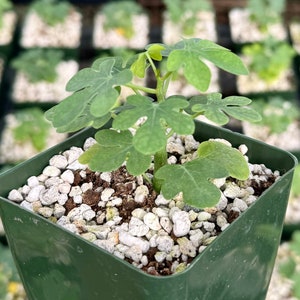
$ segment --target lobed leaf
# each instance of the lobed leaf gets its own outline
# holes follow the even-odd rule
[[[89,90],[87,97],[83,97],[83,101],[90,102],[90,109],[93,116],[100,117],[106,115],[114,106],[118,98],[119,93],[116,87],[126,84],[132,80],[132,71],[122,67],[121,59],[114,57],[107,57],[105,58],[100,58],[94,62],[91,68],[86,68],[80,71],[74,76],[71,79],[65,88],[69,91],[78,91],[84,88]]]
[[[209,160],[213,162],[214,166],[222,166],[227,169],[228,175],[226,176],[230,176],[240,180],[246,180],[249,176],[249,169],[248,164],[241,152],[238,150],[218,141],[205,141],[200,144],[198,148],[198,152],[199,158]]]
[[[152,160],[150,155],[145,155],[137,151],[132,144],[132,134],[128,131],[124,131],[118,132],[114,130],[105,129],[97,132],[95,138],[98,143],[94,145],[82,154],[79,159],[80,163],[88,164],[91,170],[95,171],[104,172],[118,169],[126,160],[127,171],[134,176],[140,175],[148,169]]]
[[[230,96],[222,99],[222,94],[218,93],[211,93],[211,94],[196,96],[191,99],[192,111],[202,113],[210,120],[220,125],[228,123],[229,119],[228,115],[233,117],[239,120],[243,120],[247,121],[254,122],[261,120],[261,116],[257,112],[251,108],[246,106],[252,102],[249,98],[240,96]]]
[[[57,130],[57,132],[74,132],[86,127],[91,126],[98,128],[102,126],[107,123],[110,118],[110,114],[108,113],[105,115],[98,118],[92,115],[90,111],[90,102],[86,101],[82,101],[84,97],[89,97],[89,93],[86,89],[77,92],[66,98],[63,101],[49,109],[49,110],[45,112],[45,118],[52,122],[52,124]]]
[[[71,78],[66,87],[67,90],[74,93],[52,108],[46,114],[46,118],[52,122],[59,132],[72,132],[88,126],[94,125],[97,129],[105,124],[110,117],[111,112],[117,104],[119,93],[118,87],[131,81],[132,77],[131,71],[122,67],[122,60],[119,58],[100,58],[94,62],[91,68],[86,68],[81,70]]]
[[[199,158],[193,160],[181,165],[166,165],[161,168],[155,173],[155,177],[162,182],[161,191],[165,198],[170,199],[177,195],[179,192],[183,192],[183,197],[186,204],[199,208],[211,207],[217,204],[221,196],[220,191],[211,181],[213,179],[231,176],[238,179],[243,180],[247,179],[249,175],[249,170],[247,162],[241,153],[236,149],[230,147],[220,142],[214,141],[207,141],[200,144],[198,151]]]
[[[168,71],[177,71],[183,66],[185,76],[188,82],[201,91],[206,91],[209,85],[211,76],[209,69],[202,60],[207,60],[212,62],[218,67],[228,72],[238,75],[244,75],[248,74],[248,71],[239,57],[228,49],[218,45],[210,41],[195,38],[193,39],[186,39],[179,42],[172,47],[168,47],[161,53],[165,56],[168,56],[167,63]]]
[[[125,130],[131,127],[141,118],[146,117],[145,122],[138,128],[134,137],[133,138],[133,144],[138,151],[145,154],[153,154],[165,147],[167,142],[166,127],[172,128],[176,132],[179,134],[192,134],[194,131],[194,123],[191,117],[182,113],[181,110],[188,106],[188,102],[182,97],[178,97],[174,96],[167,99],[166,101],[158,103],[153,102],[152,99],[146,96],[136,95],[132,95],[127,98],[127,103],[133,107],[127,110],[121,111],[113,121],[113,128],[120,130]]]

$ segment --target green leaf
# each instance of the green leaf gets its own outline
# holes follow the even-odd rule
[[[240,96],[230,96],[222,99],[222,94],[218,93],[211,93],[211,94],[196,96],[191,99],[192,111],[202,113],[210,120],[220,125],[228,123],[229,119],[228,115],[233,117],[239,120],[243,120],[253,122],[260,121],[261,117],[256,111],[251,108],[246,106],[252,102],[249,98]]]
[[[194,207],[200,208],[209,207],[216,205],[220,198],[221,194],[219,190],[210,180],[212,178],[218,178],[225,177],[227,174],[226,170],[220,166],[216,167],[211,161],[203,159],[197,159],[181,165],[166,165],[162,167],[155,173],[155,177],[162,182],[161,191],[165,198],[170,199],[176,196],[179,192],[183,192],[183,198],[185,203]]]
[[[164,196],[168,199],[170,199],[177,195],[179,192],[183,192],[183,198],[186,204],[199,208],[211,207],[217,204],[221,195],[220,190],[210,181],[213,179],[231,176],[243,180],[248,178],[249,174],[248,164],[240,152],[236,149],[230,147],[220,142],[214,141],[208,141],[201,143],[198,149],[199,158],[181,165],[166,165],[161,168],[155,173],[155,177],[162,182],[161,191]]]
[[[62,61],[63,57],[63,52],[59,50],[45,49],[33,49],[27,50],[23,52],[17,57],[12,61],[12,66],[17,70],[24,73],[27,77],[30,82],[34,83],[44,81],[51,82],[55,82],[58,76],[56,68],[58,64]]]
[[[166,49],[165,48],[165,46],[161,44],[152,44],[148,49],[147,47],[147,52],[151,58],[157,61],[161,61],[163,57],[162,56],[162,50]]]
[[[52,124],[57,130],[57,132],[74,132],[83,128],[90,126],[94,126],[95,128],[99,128],[108,122],[110,118],[110,112],[99,118],[93,116],[90,111],[90,102],[86,101],[82,101],[83,98],[89,96],[87,90],[81,90],[64,99],[63,101],[49,109],[45,114],[46,119],[52,122]]]
[[[104,172],[118,169],[126,160],[127,171],[131,174],[135,176],[139,175],[146,171],[149,167],[151,162],[151,155],[144,155],[134,149],[132,142],[132,134],[128,131],[124,131],[118,132],[114,130],[105,129],[97,132],[95,138],[98,143],[89,148],[79,159],[80,162],[84,164],[88,164],[92,171]]]
[[[44,150],[47,144],[47,138],[49,135],[49,131],[51,127],[51,124],[45,120],[43,111],[37,107],[28,108],[15,111],[15,115],[18,125],[15,127],[13,129],[14,138],[18,141],[22,143],[30,141],[36,150],[40,151]]]
[[[198,55],[193,52],[182,50],[176,50],[171,52],[168,58],[167,63],[167,69],[172,72],[177,71],[182,67],[184,68],[183,74],[188,82],[199,90],[204,92],[208,89],[210,82],[211,78],[211,74],[210,70],[205,63],[200,60]],[[200,73],[203,76],[199,76]]]
[[[248,164],[244,157],[240,151],[225,144],[221,142],[215,141],[207,141],[201,143],[198,148],[198,152],[199,158],[208,159],[213,162],[215,167],[219,165],[224,167],[227,171],[229,176],[233,177],[240,180],[246,180],[249,176],[249,169]]]
[[[193,38],[183,40],[171,47],[167,47],[162,53],[164,56],[168,56],[167,67],[169,71],[178,71],[182,66],[184,69],[184,75],[189,83],[191,84],[201,91],[206,91],[209,85],[211,76],[208,68],[203,61],[203,59],[210,61],[220,68],[228,72],[238,75],[246,75],[248,72],[241,59],[235,54],[228,49],[218,45],[210,41]],[[198,76],[200,72],[201,76]]]
[[[166,101],[159,103],[152,102],[152,99],[148,97],[139,95],[134,95],[127,98],[127,103],[133,107],[127,110],[121,111],[113,121],[113,128],[120,130],[125,130],[133,126],[140,118],[145,117],[148,119],[138,128],[134,137],[133,138],[133,144],[138,151],[145,154],[153,154],[165,147],[167,142],[166,129],[167,126],[179,134],[192,134],[194,131],[194,120],[188,115],[183,114],[180,110],[188,106],[188,102],[184,98],[175,96],[167,99]]]
[[[100,117],[106,115],[115,105],[119,95],[119,93],[115,87],[128,83],[132,80],[132,74],[130,70],[126,69],[122,69],[121,58],[109,57],[107,58],[101,58],[95,61],[91,68],[86,68],[80,71],[74,76],[69,81],[66,88],[69,91],[78,91],[85,88],[87,92],[87,94],[82,100],[90,103],[90,109],[93,116]]]
[[[147,59],[145,53],[140,53],[142,54],[139,54],[137,59],[131,66],[131,70],[133,74],[140,78],[144,78],[145,76],[145,72],[147,68]]]

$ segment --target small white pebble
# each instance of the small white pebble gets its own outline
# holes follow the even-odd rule
[[[102,174],[101,172],[100,178],[105,181],[109,183],[111,182],[111,173],[109,172],[103,172]]]
[[[146,213],[143,218],[144,223],[151,229],[156,231],[160,229],[161,229],[161,225],[160,225],[158,216],[151,212],[147,213]]]
[[[49,161],[49,165],[52,166],[53,166],[60,169],[65,169],[68,164],[68,162],[65,156],[61,155],[54,155]]]
[[[115,191],[114,189],[110,188],[106,188],[102,191],[101,196],[101,200],[106,202],[107,201],[108,201]]]
[[[66,182],[72,184],[74,181],[74,174],[71,170],[67,170],[63,172],[60,177]]]
[[[145,185],[141,185],[137,187],[135,191],[134,201],[138,203],[143,203],[146,198],[149,194],[149,190],[147,186]]]
[[[36,176],[32,176],[28,178],[27,181],[28,186],[31,187],[31,188],[36,186],[39,185],[39,181],[37,177]]]
[[[191,222],[189,218],[189,214],[187,212],[183,211],[175,211],[172,217],[173,225],[173,230],[174,234],[176,237],[180,237],[186,235],[189,231],[191,226]]]
[[[42,173],[47,176],[51,177],[55,177],[60,175],[61,174],[61,170],[54,166],[46,166],[43,171]]]
[[[14,189],[10,191],[8,197],[9,200],[16,202],[20,202],[24,200],[22,195],[21,192],[17,191],[19,190]]]

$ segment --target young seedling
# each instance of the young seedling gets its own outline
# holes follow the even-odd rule
[[[281,22],[282,16],[282,14],[286,6],[286,0],[248,0],[247,5],[248,10],[249,9],[250,13],[250,17],[252,21],[256,23],[261,31],[266,31],[268,26],[268,25]]]
[[[71,5],[67,1],[49,0],[37,0],[39,1],[35,1],[32,5],[32,9],[40,16],[42,20],[50,26],[53,26],[64,21],[70,11]]]
[[[190,135],[194,133],[195,127],[194,119],[200,115],[204,115],[220,125],[226,124],[231,116],[241,120],[256,121],[261,117],[247,105],[252,101],[246,97],[230,96],[223,99],[220,93],[196,96],[189,100],[177,94],[166,98],[170,77],[182,69],[187,81],[203,93],[209,86],[211,76],[209,68],[205,65],[205,60],[210,61],[220,68],[235,74],[247,74],[247,70],[238,56],[227,49],[207,40],[195,39],[185,39],[172,46],[161,44],[152,44],[147,46],[145,51],[124,62],[121,57],[110,57],[97,59],[90,68],[81,69],[68,83],[66,89],[74,93],[46,112],[46,118],[51,121],[58,132],[73,132],[89,126],[99,129],[111,120],[111,129],[101,129],[94,135],[97,143],[80,157],[80,163],[87,163],[92,170],[101,172],[116,170],[126,161],[127,171],[133,175],[144,174],[149,169],[154,157],[153,182],[154,188],[169,199],[182,192],[184,200],[187,204],[196,207],[211,207],[219,201],[220,192],[211,179],[231,176],[244,181],[249,175],[247,162],[239,151],[217,141],[207,141],[200,144],[197,158],[184,164],[168,165],[166,146],[169,137],[175,133],[181,135]],[[144,77],[149,67],[156,79],[156,88],[133,84],[133,76]],[[130,87],[136,94],[127,97],[124,105],[119,96],[121,86]],[[156,63],[167,60],[167,71],[163,74]]]
[[[49,132],[51,128],[51,124],[45,120],[43,111],[36,107],[30,108],[20,110],[16,112],[15,116],[17,121],[19,125],[13,128],[13,134],[16,141],[23,143],[29,140],[37,151],[41,151],[46,148],[47,139]]]
[[[142,13],[142,8],[136,2],[132,1],[121,1],[119,2],[114,2],[108,3],[104,5],[101,11],[105,17],[104,28],[106,31],[111,29],[115,30],[122,36],[128,39],[132,38],[134,34],[133,19],[133,15],[138,15]]]
[[[12,67],[19,71],[24,73],[28,78],[30,82],[35,83],[41,81],[54,82],[57,78],[57,73],[56,68],[59,63],[63,57],[63,52],[59,50],[35,49],[31,49],[22,53],[16,58],[12,62]]]
[[[254,43],[250,45],[246,45],[242,48],[242,52],[245,56],[250,57],[249,70],[256,73],[261,79],[268,83],[271,83],[278,79],[284,70],[286,70],[291,66],[292,60],[296,53],[295,49],[285,41],[279,41],[275,38],[271,36],[261,42]]]
[[[3,24],[3,17],[4,13],[12,8],[12,4],[11,1],[7,0],[0,0],[0,29],[2,28]]]
[[[175,24],[181,24],[183,33],[188,36],[192,36],[195,32],[196,24],[198,21],[198,13],[202,11],[212,11],[212,6],[210,2],[206,0],[189,0],[185,1],[177,0],[163,0],[166,7],[171,21]]]
[[[283,98],[279,96],[273,96],[268,99],[263,99],[259,98],[252,102],[252,108],[259,112],[263,119],[259,122],[257,122],[257,125],[266,126],[269,128],[271,134],[278,134],[286,131],[290,124],[300,119],[300,110],[297,104]]]

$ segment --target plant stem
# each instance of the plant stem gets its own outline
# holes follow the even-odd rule
[[[153,184],[154,188],[156,191],[160,191],[161,187],[161,182],[156,179],[155,178],[155,172],[165,165],[167,164],[167,153],[166,149],[163,148],[154,155],[154,175]]]
[[[130,83],[126,84],[125,86],[130,88],[134,91],[138,90],[141,91],[146,92],[144,93],[156,94],[156,89],[140,86]]]

